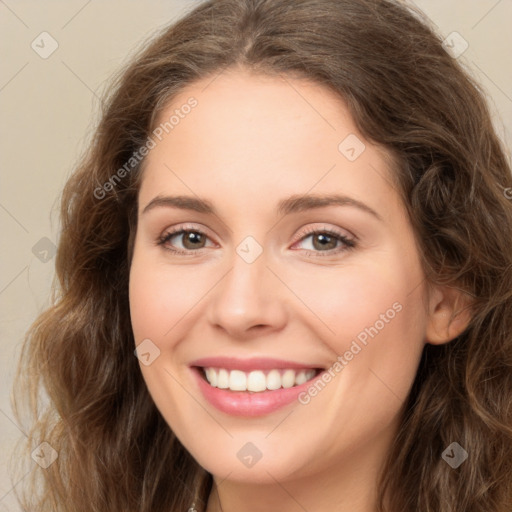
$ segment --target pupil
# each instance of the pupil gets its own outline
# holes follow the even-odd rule
[[[193,232],[188,232],[185,238],[185,242],[187,243],[196,244],[201,243],[201,240],[202,234],[197,233]]]
[[[336,240],[332,237],[328,235],[322,234],[318,234],[314,239],[314,245],[316,246],[315,242],[319,241],[320,242],[318,247],[315,248],[323,248],[325,249],[329,243],[329,240],[331,240],[331,244],[332,246],[332,241],[334,241],[334,245],[336,244]]]

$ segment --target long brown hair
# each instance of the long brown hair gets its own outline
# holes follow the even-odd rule
[[[211,0],[203,3],[158,35],[114,81],[91,145],[64,189],[61,205],[62,226],[56,261],[56,280],[52,306],[37,319],[27,334],[15,387],[17,419],[24,421],[23,411],[31,411],[28,451],[46,441],[58,454],[58,459],[45,470],[35,466],[22,491],[16,489],[25,510],[44,512],[153,512],[186,511],[194,500],[199,511],[204,508],[213,480],[182,446],[155,407],[142,378],[134,346],[129,314],[128,283],[141,161],[137,157],[154,129],[155,119],[172,98],[193,82],[238,65],[260,73],[303,77],[336,91],[348,106],[362,135],[384,147],[396,160],[396,180],[414,228],[428,281],[456,287],[474,298],[471,325],[452,342],[440,346],[426,345],[414,385],[406,402],[401,427],[379,485],[379,510],[426,512],[510,512],[512,505],[512,242],[512,175],[479,86],[443,48],[439,36],[417,10],[390,0]],[[455,470],[442,459],[442,451],[456,440],[468,453],[468,459]],[[391,507],[385,510],[385,494]]]

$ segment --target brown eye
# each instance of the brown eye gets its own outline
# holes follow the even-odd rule
[[[201,249],[207,247],[208,236],[204,233],[196,229],[180,229],[163,234],[164,235],[158,239],[158,244],[171,251],[180,254],[184,254],[196,252]]]
[[[338,238],[327,234],[321,233],[313,235],[313,248],[320,250],[326,250],[335,249],[337,246]]]
[[[355,239],[349,238],[340,232],[325,229],[317,230],[312,229],[305,232],[298,243],[309,254],[316,256],[330,256],[349,250],[356,248],[356,243]]]
[[[185,249],[190,250],[201,248],[203,247],[206,240],[206,236],[201,233],[193,231],[183,231],[177,235],[179,236],[183,236],[183,245]]]

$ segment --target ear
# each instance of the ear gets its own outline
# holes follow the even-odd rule
[[[437,345],[447,343],[461,334],[468,326],[472,317],[472,306],[473,302],[470,296],[465,292],[456,288],[445,286],[433,286],[429,291],[428,305],[429,309],[425,339],[426,343]]]

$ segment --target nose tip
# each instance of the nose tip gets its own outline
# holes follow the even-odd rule
[[[270,331],[282,328],[286,321],[286,310],[281,286],[271,271],[267,268],[265,259],[262,255],[250,264],[241,257],[236,257],[231,268],[224,276],[213,291],[208,310],[208,318],[211,325],[224,330],[231,336],[239,339],[251,334],[263,334],[265,330]]]

